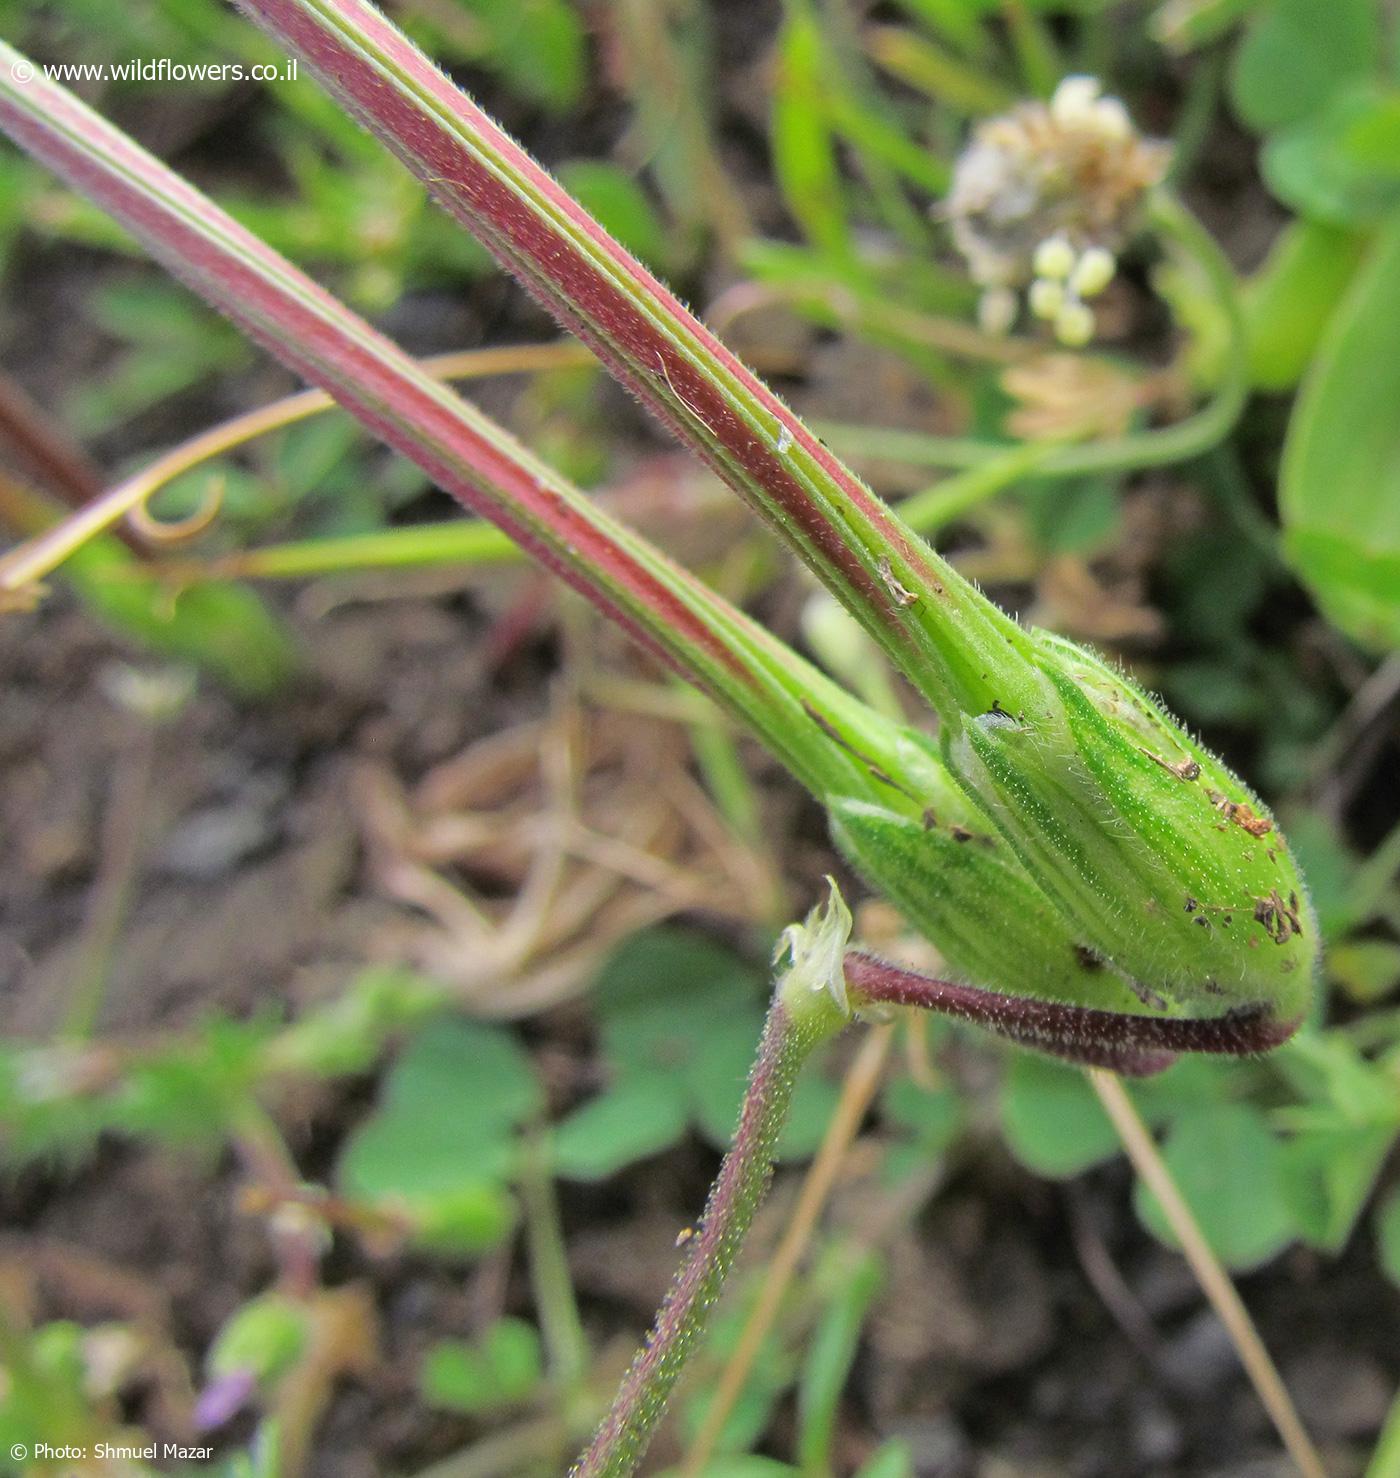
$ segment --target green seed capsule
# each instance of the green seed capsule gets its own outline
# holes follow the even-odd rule
[[[1023,711],[992,710],[945,726],[944,751],[955,779],[974,797],[1070,930],[1150,1007],[1209,1017],[1243,1005],[1268,1004],[1279,1018],[1299,1017],[1307,1007],[1318,957],[1317,930],[1303,882],[1285,843],[1258,799],[1137,687],[1095,655],[1047,632],[1032,632],[1039,691]]]
[[[1069,928],[1066,919],[1029,877],[1003,838],[982,818],[974,818],[964,799],[962,808],[944,806],[936,820],[921,821],[864,801],[834,801],[829,812],[833,841],[848,862],[894,903],[911,925],[937,946],[952,975],[981,987],[1013,995],[1131,1013],[1142,1012],[1142,1003]]]

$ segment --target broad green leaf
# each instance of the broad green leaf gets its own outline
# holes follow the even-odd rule
[[[651,929],[629,939],[604,966],[593,991],[604,1055],[614,1075],[614,1085],[607,1093],[576,1111],[557,1127],[555,1151],[559,1173],[585,1179],[600,1179],[677,1141],[692,1121],[717,1148],[728,1148],[737,1118],[739,1105],[762,1032],[765,977],[735,955],[702,936],[681,929]],[[834,1084],[810,1068],[797,1083],[787,1124],[776,1148],[780,1158],[810,1155],[825,1132],[838,1093]]]
[[[544,1363],[540,1337],[533,1325],[512,1317],[498,1320],[479,1341],[442,1340],[431,1346],[425,1353],[419,1377],[419,1389],[427,1405],[468,1414],[488,1412],[529,1399],[544,1378]]]
[[[1390,650],[1400,644],[1400,553],[1365,544],[1351,531],[1339,533],[1299,527],[1290,531],[1286,543],[1290,560],[1332,623],[1372,650]],[[1318,509],[1311,507],[1308,516],[1318,517]]]
[[[1285,1146],[1283,1161],[1283,1187],[1285,1199],[1306,1241],[1325,1252],[1338,1252],[1346,1243],[1376,1182],[1376,1178],[1396,1136],[1396,1126],[1362,1126],[1342,1124],[1299,1133]]]
[[[1271,1064],[1285,1074],[1303,1103],[1288,1112],[1292,1122],[1304,1124],[1326,1122],[1329,1114],[1357,1129],[1383,1125],[1393,1132],[1400,1128],[1400,1095],[1396,1095],[1392,1075],[1385,1067],[1365,1058],[1344,1034],[1305,1027],[1279,1051]]]
[[[618,1069],[643,1068],[674,1070],[689,1062],[713,1024],[741,1011],[762,1013],[764,977],[728,950],[700,934],[682,929],[656,928],[632,936],[610,958],[595,981],[592,998],[599,1018],[604,1054]]]
[[[236,1310],[219,1331],[207,1357],[206,1366],[211,1375],[227,1374],[243,1369],[251,1370],[261,1382],[274,1379],[294,1363],[305,1348],[310,1332],[310,1311],[306,1303],[274,1292],[256,1297]]]
[[[1010,1150],[1029,1169],[1052,1178],[1069,1178],[1112,1156],[1118,1148],[1118,1136],[1080,1070],[1057,1064],[1035,1054],[1020,1052],[1010,1060],[1003,1084],[1000,1105],[1003,1130]]]
[[[1266,143],[1261,162],[1264,179],[1277,197],[1301,214],[1342,226],[1366,226],[1379,220],[1400,203],[1400,92],[1368,84],[1351,88],[1332,99],[1325,109],[1274,135]]]
[[[502,1184],[494,1181],[480,1181],[428,1196],[401,1196],[391,1194],[388,1200],[390,1209],[406,1209],[414,1220],[417,1241],[426,1248],[448,1255],[476,1254],[498,1246],[505,1240],[515,1222],[514,1204]]]
[[[1329,619],[1357,640],[1378,649],[1400,645],[1400,414],[1400,354],[1400,216],[1381,231],[1369,259],[1330,326],[1290,422],[1281,470],[1280,507],[1287,555]]]
[[[1233,103],[1242,120],[1257,132],[1267,132],[1315,113],[1346,82],[1372,74],[1380,59],[1380,35],[1372,0],[1276,0],[1253,19],[1235,56],[1230,86]]]
[[[1365,239],[1359,233],[1301,217],[1289,223],[1278,236],[1265,262],[1246,283],[1243,294],[1251,383],[1263,391],[1291,390],[1303,376],[1332,315],[1348,289],[1364,257]]]
[[[1214,1104],[1185,1112],[1172,1126],[1163,1149],[1163,1159],[1214,1252],[1232,1269],[1245,1270],[1266,1262],[1296,1238],[1300,1229],[1284,1197],[1283,1146],[1256,1109],[1240,1104]],[[1139,1182],[1134,1199],[1140,1217],[1151,1232],[1169,1245],[1176,1245],[1157,1199]]]
[[[513,1150],[510,1138],[497,1126],[475,1124],[455,1113],[440,1115],[424,1106],[422,1112],[389,1107],[375,1114],[352,1134],[341,1155],[338,1178],[350,1193],[375,1199],[391,1197],[417,1203],[479,1184],[503,1181],[512,1166]]]
[[[1381,1203],[1375,1218],[1375,1228],[1381,1267],[1393,1283],[1400,1286],[1400,1186],[1390,1192]]]
[[[626,1166],[669,1148],[683,1138],[688,1120],[683,1086],[667,1075],[656,1073],[636,1073],[624,1079],[618,1085],[574,1111],[557,1126],[552,1137],[553,1166],[558,1176],[587,1181],[604,1180]]]
[[[348,1193],[406,1211],[417,1224],[422,1239],[446,1250],[471,1252],[495,1244],[510,1226],[513,1211],[505,1183],[515,1162],[514,1127],[540,1110],[541,1092],[523,1052],[510,1034],[498,1028],[447,1019],[431,1023],[413,1039],[384,1081],[379,1108],[350,1136],[341,1154],[337,1178]]]
[[[445,1019],[428,1024],[407,1046],[387,1076],[384,1089],[385,1104],[407,1115],[420,1113],[458,1121],[457,1127],[517,1125],[542,1108],[542,1092],[525,1053],[507,1030],[472,1022]]]
[[[1237,1060],[1213,1058],[1205,1055],[1184,1054],[1165,1071],[1133,1084],[1130,1091],[1139,1114],[1150,1124],[1163,1124],[1188,1111],[1232,1097],[1241,1096],[1249,1080],[1251,1067]]]
[[[761,1030],[761,1021],[732,1019],[713,1023],[688,1067],[686,1079],[690,1092],[690,1105],[703,1132],[712,1145],[722,1148],[729,1144],[738,1118],[740,1103]]]

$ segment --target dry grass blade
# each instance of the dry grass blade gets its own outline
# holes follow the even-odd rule
[[[1274,1363],[1227,1272],[1215,1256],[1118,1076],[1089,1068],[1088,1078],[1115,1128],[1137,1173],[1157,1198],[1199,1284],[1227,1330],[1250,1379],[1292,1460],[1305,1478],[1327,1478],[1326,1469],[1303,1424]]]
[[[666,720],[583,709],[565,686],[550,717],[490,736],[428,772],[410,791],[381,760],[364,762],[357,778],[357,797],[376,882],[385,893],[428,918],[406,930],[402,950],[436,977],[453,982],[479,1011],[512,1017],[576,995],[616,943],[665,917],[696,909],[747,923],[762,922],[753,862],[685,771],[690,755],[682,730]]]

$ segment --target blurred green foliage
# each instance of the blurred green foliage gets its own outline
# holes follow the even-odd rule
[[[1352,285],[1330,325],[1290,423],[1280,482],[1280,504],[1290,556],[1332,622],[1377,651],[1400,647],[1400,432],[1395,415],[1400,379],[1394,348],[1400,329],[1400,219],[1387,224],[1371,246],[1364,269]]]
[[[423,1400],[432,1407],[473,1415],[488,1414],[529,1401],[537,1392],[544,1378],[544,1359],[539,1336],[533,1326],[518,1319],[504,1318],[493,1323],[478,1341],[446,1340],[434,1344],[424,1357],[419,1379]]]
[[[538,1112],[539,1094],[527,1060],[507,1033],[471,1023],[440,1021],[425,1027],[408,1045],[384,1080],[375,1112],[353,1132],[342,1149],[336,1178],[345,1193],[406,1214],[424,1244],[445,1252],[474,1252],[499,1244],[514,1221],[507,1184],[515,1155],[515,1129]]]
[[[603,1092],[562,1120],[553,1137],[553,1158],[558,1174],[584,1180],[603,1179],[641,1158],[677,1144],[692,1123],[718,1148],[728,1145],[766,1007],[767,975],[701,937],[677,930],[655,930],[635,937],[614,956],[594,984],[592,998],[599,1026],[599,1053],[609,1084]],[[808,1073],[795,1094],[792,1114],[779,1145],[780,1156],[808,1155],[819,1142],[834,1103],[835,1087],[818,1073]]]

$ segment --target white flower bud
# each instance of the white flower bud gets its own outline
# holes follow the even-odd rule
[[[1028,301],[1031,312],[1035,317],[1046,320],[1056,319],[1065,305],[1065,289],[1063,283],[1043,278],[1039,278],[1032,283],[1028,293]]]
[[[1076,348],[1085,346],[1093,337],[1095,329],[1095,317],[1092,310],[1075,297],[1065,301],[1054,318],[1054,330],[1056,338],[1067,347]]]
[[[1112,253],[1102,247],[1090,247],[1083,252],[1069,277],[1069,285],[1072,292],[1082,298],[1092,297],[1102,292],[1113,278],[1116,270],[1116,261]]]
[[[1064,236],[1056,235],[1041,241],[1036,248],[1032,260],[1033,269],[1037,277],[1058,280],[1064,280],[1070,277],[1076,266],[1076,255],[1073,247]]]
[[[814,907],[802,924],[792,924],[783,930],[774,953],[774,965],[778,964],[786,957],[789,962],[778,985],[778,995],[790,1008],[809,1009],[812,996],[824,998],[835,1006],[844,1019],[851,1015],[844,970],[844,959],[853,926],[852,916],[833,878],[827,876],[829,895],[825,903]]]
[[[1133,127],[1130,116],[1123,102],[1114,96],[1099,99],[1092,111],[1094,128],[1106,138],[1116,141],[1127,140],[1133,134]]]
[[[1072,75],[1065,78],[1058,84],[1049,104],[1051,115],[1062,127],[1079,126],[1092,121],[1103,85],[1096,77],[1085,75]]]

